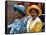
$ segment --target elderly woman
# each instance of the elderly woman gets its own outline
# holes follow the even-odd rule
[[[42,12],[40,8],[38,6],[34,5],[30,6],[26,9],[28,10],[26,12],[29,16],[33,17],[32,18],[28,20],[27,31],[28,32],[41,32],[42,28],[43,25],[41,19],[37,16],[41,16]]]
[[[23,33],[27,32],[27,22],[29,18],[32,18],[30,16],[26,17],[25,12],[25,7],[22,5],[16,5],[16,3],[13,7],[13,8],[15,12],[15,16],[16,18],[14,22],[10,25],[11,27],[10,33]]]

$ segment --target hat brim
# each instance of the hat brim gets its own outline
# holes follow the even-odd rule
[[[38,12],[38,16],[41,16],[42,15],[42,11],[37,5],[34,5],[27,7],[26,14],[30,16],[31,15],[29,11],[34,8],[35,9],[37,9],[39,13]]]

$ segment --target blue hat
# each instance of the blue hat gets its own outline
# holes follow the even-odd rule
[[[15,12],[17,10],[20,12],[24,15],[25,15],[25,7],[23,5],[19,5],[15,4],[13,7]]]

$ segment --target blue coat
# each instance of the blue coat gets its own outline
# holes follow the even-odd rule
[[[27,22],[29,18],[32,18],[29,16],[27,17],[25,17],[20,20],[16,19],[15,20],[12,25],[10,32],[11,33],[23,33],[27,32]]]

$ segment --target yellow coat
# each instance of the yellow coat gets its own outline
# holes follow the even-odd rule
[[[34,27],[32,28],[31,32],[41,32],[42,28],[42,26],[43,26],[41,21],[38,21]]]
[[[31,27],[33,23],[32,24],[33,21],[31,19],[29,26],[29,32],[41,32],[42,28],[43,25],[41,20],[38,18],[38,20],[35,25],[34,25],[32,29],[31,28]],[[30,29],[31,29],[31,30],[30,31]]]

